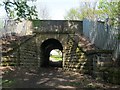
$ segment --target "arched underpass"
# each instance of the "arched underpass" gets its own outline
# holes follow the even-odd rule
[[[62,45],[58,40],[54,39],[48,39],[44,41],[41,45],[41,54],[40,52],[41,56],[41,62],[40,63],[41,67],[46,67],[53,66],[58,67],[62,67],[62,61],[53,62],[49,60],[51,59],[49,58],[50,56],[50,52],[55,49],[59,49],[62,53],[63,48]]]

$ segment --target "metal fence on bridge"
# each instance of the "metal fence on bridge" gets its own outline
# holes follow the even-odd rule
[[[118,39],[117,38],[118,33],[118,29],[114,27],[109,26],[107,23],[99,21],[93,21],[85,19],[83,21],[83,33],[94,45],[95,43],[95,46],[101,49],[110,50],[114,50],[114,56],[117,57],[116,55],[119,55],[120,51],[120,43]]]

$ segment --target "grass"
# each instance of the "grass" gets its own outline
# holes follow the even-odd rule
[[[50,57],[55,59],[57,61],[62,61],[62,56],[58,55],[51,55]]]
[[[2,84],[4,87],[8,87],[14,84],[15,83],[17,82],[14,80],[2,80]]]

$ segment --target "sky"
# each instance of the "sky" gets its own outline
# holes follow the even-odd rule
[[[36,1],[31,3],[35,5],[36,5],[38,11],[39,13],[39,9],[42,7],[40,6],[45,7],[46,7],[48,11],[50,18],[50,19],[55,20],[63,20],[65,15],[66,15],[67,11],[68,11],[72,8],[76,8],[80,6],[80,3],[83,3],[84,1],[88,2],[89,1],[90,2],[95,1],[97,0],[34,0]],[[0,11],[2,11],[1,15],[0,13],[0,18],[6,18],[6,13],[4,9],[4,7],[0,7]],[[1,3],[3,0],[0,0]],[[29,4],[31,4],[30,2]]]
[[[66,13],[70,8],[74,8],[79,6],[79,1],[81,0],[36,0],[36,2],[32,3],[37,6],[37,8],[38,12],[40,7],[41,9],[41,6],[46,7],[49,13],[50,19],[55,20],[63,20]],[[0,13],[0,18],[6,18],[6,13],[3,7],[0,7],[0,11],[2,11],[1,15]]]
[[[45,7],[46,7],[49,13],[50,19],[55,20],[63,20],[65,15],[66,15],[67,11],[69,11],[70,8],[76,8],[80,6],[80,3],[86,2],[90,2],[99,1],[97,0],[33,0],[36,1],[31,3],[37,6],[38,13],[40,11],[38,10],[42,7],[40,6]],[[1,10],[0,14],[0,18],[6,18],[6,13],[4,9],[4,7],[0,7],[0,12]],[[4,1],[5,0],[0,0],[0,2]],[[113,0],[116,1],[118,0]]]
[[[55,20],[64,20],[64,17],[68,11],[72,8],[76,8],[80,7],[80,3],[81,4],[84,2],[95,2],[99,0],[38,0],[34,3],[37,7],[39,13],[39,8],[41,8],[41,6],[46,7],[49,12],[50,18],[50,19]]]
[[[64,19],[64,17],[67,11],[71,8],[79,7],[79,0],[37,0],[36,4],[37,2],[37,7],[38,11],[41,5],[42,5],[46,7],[48,11],[51,18],[51,19],[55,20],[59,20],[60,18],[60,20]]]

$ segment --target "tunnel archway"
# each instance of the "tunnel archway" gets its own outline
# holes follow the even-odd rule
[[[57,62],[53,62],[51,65],[50,61],[50,57],[49,59],[50,55],[50,52],[55,49],[59,49],[62,53],[63,48],[61,43],[59,43],[61,42],[55,39],[51,38],[52,39],[48,39],[44,41],[41,45],[41,54],[40,52],[41,57],[40,66],[43,67],[53,66],[54,64],[52,64]],[[57,67],[62,67],[62,60],[61,63],[55,65]]]

